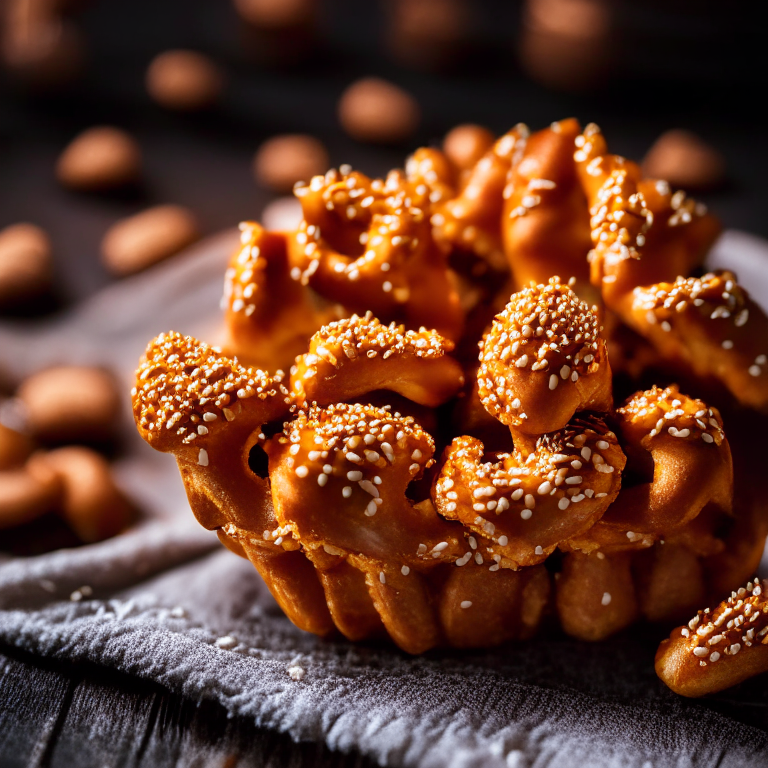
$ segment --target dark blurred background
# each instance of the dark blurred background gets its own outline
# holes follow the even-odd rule
[[[726,164],[726,181],[702,196],[729,226],[768,236],[768,193],[763,181],[768,158],[760,107],[767,83],[762,29],[746,13],[716,2],[554,0],[459,2],[321,0],[307,21],[284,23],[279,14],[297,0],[261,2],[261,20],[248,19],[248,0],[179,0],[59,0],[48,4],[57,25],[54,37],[26,53],[13,38],[14,13],[25,0],[4,0],[4,63],[0,91],[0,228],[24,220],[40,225],[51,235],[57,290],[65,303],[88,295],[112,279],[99,260],[99,243],[110,224],[155,203],[179,203],[193,210],[205,234],[257,217],[274,194],[254,181],[252,156],[263,140],[280,133],[310,133],[326,144],[332,164],[348,163],[372,175],[403,164],[406,154],[423,143],[438,143],[453,125],[471,120],[501,134],[520,120],[535,129],[568,115],[601,124],[612,150],[639,160],[667,128],[689,128],[722,154]],[[123,192],[96,196],[69,191],[56,182],[53,168],[62,149],[81,131],[98,123],[123,127],[137,139],[145,156],[142,183]],[[372,74],[397,84],[416,97],[423,113],[417,132],[395,146],[368,145],[349,138],[338,124],[336,101],[353,80]],[[227,82],[214,106],[196,113],[176,113],[156,104],[147,93],[144,75],[153,56],[175,47],[207,53],[223,70]]]

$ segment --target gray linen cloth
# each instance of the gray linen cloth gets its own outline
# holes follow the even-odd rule
[[[119,282],[51,323],[0,324],[0,364],[16,379],[47,365],[69,362],[110,366],[124,385],[127,453],[116,465],[119,481],[148,513],[132,531],[99,544],[32,557],[0,559],[0,642],[43,656],[94,662],[155,681],[195,699],[213,698],[230,712],[303,740],[324,740],[333,750],[357,750],[384,765],[429,768],[568,766],[643,768],[768,765],[768,735],[742,714],[760,707],[768,711],[768,696],[757,683],[702,703],[678,699],[655,678],[652,665],[659,630],[641,629],[595,645],[577,643],[552,631],[532,642],[487,652],[434,652],[415,659],[385,645],[354,645],[341,641],[324,641],[299,631],[282,615],[251,565],[221,548],[214,535],[201,529],[190,514],[173,458],[153,451],[136,436],[127,403],[135,365],[148,339],[170,328],[214,341],[220,330],[218,307],[224,264],[238,236],[234,230],[212,238],[148,273]],[[727,232],[710,256],[710,265],[735,269],[758,300],[768,307],[768,243],[743,233]]]

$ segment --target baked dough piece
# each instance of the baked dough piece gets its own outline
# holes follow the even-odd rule
[[[309,352],[297,358],[291,373],[291,391],[301,402],[325,405],[347,401],[377,390],[391,390],[420,405],[435,407],[445,402],[457,393],[464,382],[464,374],[458,362],[448,355],[454,350],[454,344],[434,330],[406,331],[403,325],[382,325],[370,312],[362,317],[356,315],[323,327],[310,339]]]
[[[755,578],[713,609],[700,610],[688,624],[677,628],[660,645],[656,654],[655,669],[662,681],[678,694],[689,697],[698,697],[723,690],[768,670],[768,606],[764,595],[765,585]]]
[[[277,527],[268,480],[255,474],[248,466],[251,450],[263,450],[265,439],[261,426],[287,415],[290,401],[282,375],[271,376],[260,370],[246,367],[193,338],[172,332],[160,335],[149,344],[137,372],[136,385],[132,392],[134,417],[141,436],[155,449],[175,455],[190,504],[200,524],[214,531],[231,550],[248,557],[264,579],[281,608],[299,628],[326,635],[333,627],[315,571],[289,536],[276,545],[274,531]]]

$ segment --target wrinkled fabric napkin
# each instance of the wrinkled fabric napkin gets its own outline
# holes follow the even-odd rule
[[[333,750],[357,750],[384,765],[426,768],[517,768],[578,765],[617,768],[697,768],[768,765],[768,735],[744,711],[768,710],[768,694],[757,684],[698,703],[672,695],[655,677],[652,660],[660,631],[642,627],[600,644],[579,643],[557,634],[487,652],[432,652],[416,659],[387,646],[324,641],[299,631],[282,615],[251,565],[221,548],[214,534],[201,529],[189,511],[173,457],[151,451],[136,435],[127,401],[136,363],[148,340],[161,331],[178,330],[214,343],[220,331],[219,304],[224,266],[239,234],[233,230],[210,239],[151,271],[115,284],[53,322],[0,324],[0,364],[15,379],[48,365],[66,362],[109,366],[124,384],[126,453],[115,465],[120,484],[147,510],[144,519],[130,531],[104,543],[27,558],[0,557],[0,642],[43,656],[93,662],[156,681],[195,700],[212,698],[234,715],[251,717],[255,724],[289,733],[297,740],[324,740]],[[768,307],[768,243],[743,233],[726,232],[712,253],[709,265],[734,269],[758,301]]]

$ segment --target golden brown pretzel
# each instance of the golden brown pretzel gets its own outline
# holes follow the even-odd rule
[[[597,126],[590,123],[576,139],[575,159],[578,173],[588,200],[593,248],[589,255],[592,283],[600,288],[606,305],[620,313],[621,302],[637,286],[675,279],[679,275],[685,275],[701,261],[720,230],[718,222],[707,213],[705,207],[687,199],[682,192],[672,193],[666,181],[643,180],[639,165],[620,156],[608,154],[605,139]]]
[[[554,274],[576,277],[575,288],[580,297],[595,301],[599,294],[591,287],[587,256],[592,246],[586,197],[577,176],[573,157],[574,141],[581,131],[578,121],[572,118],[558,122],[529,136],[519,162],[511,168],[504,195],[505,199],[501,227],[505,253],[518,288],[534,283],[544,283]]]
[[[268,232],[256,222],[241,222],[241,243],[231,260],[226,272],[222,302],[227,328],[226,350],[247,363],[271,370],[288,369],[296,356],[305,350],[309,338],[318,328],[343,314],[341,308],[324,301],[305,286],[290,277],[285,233]]]
[[[464,375],[458,362],[447,354],[454,350],[454,343],[432,330],[406,331],[403,325],[383,325],[368,312],[363,318],[355,316],[326,325],[311,338],[308,353],[298,357],[291,373],[291,390],[295,397],[303,402],[324,405],[346,401],[377,390],[390,390],[424,406],[436,407],[454,396],[464,383]]]
[[[364,313],[369,310],[386,321],[403,321],[410,327],[424,326],[436,329],[450,338],[459,338],[464,316],[443,254],[433,241],[430,220],[431,205],[427,185],[412,183],[393,170],[385,180],[372,180],[358,172],[338,172],[332,169],[324,176],[314,177],[308,186],[296,186],[294,192],[301,202],[304,218],[297,232],[289,237],[288,248],[292,277],[303,285],[308,285],[328,300],[342,304],[350,312]]]
[[[688,624],[677,628],[660,645],[656,654],[655,668],[660,679],[674,691],[684,696],[697,697],[723,690],[768,670],[768,604],[765,597],[765,585],[755,578],[711,610],[700,610]]]
[[[577,417],[562,430],[539,437],[530,449],[519,449],[484,461],[484,446],[478,439],[467,437],[455,438],[446,452],[446,460],[434,489],[435,504],[438,512],[446,518],[459,520],[477,535],[491,539],[492,545],[487,551],[501,566],[515,568],[543,562],[560,543],[587,531],[604,513],[619,492],[625,459],[616,437],[599,417]]]
[[[722,428],[722,421],[716,409],[680,393],[675,384],[662,390],[656,387],[636,394],[617,410],[621,438],[628,455],[648,477],[647,481],[624,487],[602,522],[612,527],[637,534],[660,534],[673,531],[692,521],[707,506],[716,508],[727,514],[731,512],[733,493],[733,468],[730,449]]]
[[[518,162],[529,133],[528,127],[519,124],[494,143],[462,181],[462,186],[451,199],[445,200],[443,188],[448,176],[439,174],[440,166],[435,162],[436,180],[442,186],[437,188],[442,194],[431,218],[435,239],[449,249],[454,248],[471,252],[485,260],[495,269],[505,271],[507,267],[501,240],[501,220],[504,203],[504,193],[510,169]],[[421,167],[423,163],[412,165],[412,169]],[[425,176],[420,175],[416,178],[427,180]]]
[[[674,282],[635,287],[623,316],[635,329],[651,342],[662,357],[675,363],[685,362],[697,377],[713,376],[721,380],[739,401],[749,406],[760,409],[768,408],[768,317],[738,283],[733,273],[725,271],[718,273],[708,273],[699,278],[677,278]]]
[[[612,406],[611,372],[595,309],[580,301],[572,290],[554,277],[547,283],[529,287],[512,296],[506,308],[495,319],[483,342],[480,355],[481,364],[477,374],[480,398],[488,412],[517,433],[536,435],[562,428],[577,410],[609,411]]]
[[[280,375],[273,376],[244,366],[191,337],[172,332],[158,336],[148,346],[137,372],[136,386],[132,392],[134,417],[141,436],[155,449],[175,455],[192,510],[204,528],[215,529],[227,546],[252,561],[285,613],[301,628],[323,635],[333,628],[313,568],[289,537],[284,537],[282,547],[274,543],[273,529],[277,528],[268,481],[248,469],[250,449],[265,444],[261,426],[287,414],[291,399]]]

